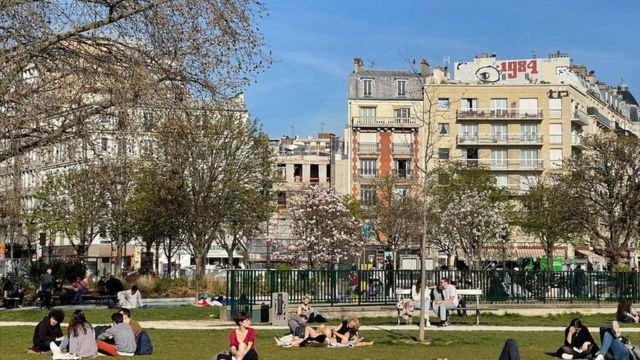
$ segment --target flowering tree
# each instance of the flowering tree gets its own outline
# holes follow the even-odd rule
[[[351,254],[358,253],[364,245],[364,241],[360,233],[360,223],[353,211],[348,208],[349,200],[339,196],[332,188],[316,187],[309,190],[301,192],[293,196],[288,203],[287,214],[291,220],[292,234],[298,240],[286,247],[286,254],[277,254],[284,258],[294,259],[306,259],[312,269],[317,263],[330,262],[333,266],[340,260]]]

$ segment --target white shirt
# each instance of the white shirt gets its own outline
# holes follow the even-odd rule
[[[131,290],[126,290],[118,293],[119,306],[126,308],[135,308],[139,306],[144,306],[141,299],[141,295],[140,291],[136,291],[136,293],[132,294]]]
[[[450,301],[451,297],[453,297],[453,303],[456,307],[458,304],[458,297],[457,290],[454,285],[449,284],[444,290],[444,292],[446,299],[445,301],[448,302]]]

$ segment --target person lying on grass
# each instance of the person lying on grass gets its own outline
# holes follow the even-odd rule
[[[329,346],[364,346],[373,345],[373,341],[369,342],[363,340],[365,339],[359,337],[359,333],[358,332],[360,324],[357,317],[353,317],[349,320],[344,320],[338,325],[331,329],[332,333],[332,336],[329,340]]]
[[[279,339],[276,337],[274,337],[277,347],[304,347],[313,342],[324,344],[329,337],[323,331],[327,328],[323,325],[319,325],[317,329],[314,329],[310,326],[306,326],[300,335],[300,327],[296,327],[297,330],[293,337],[288,336]]]

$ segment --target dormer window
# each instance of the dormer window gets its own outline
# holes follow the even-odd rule
[[[366,96],[372,96],[373,84],[373,80],[371,79],[363,79],[363,95]]]
[[[406,80],[402,79],[401,80],[397,80],[397,95],[400,96],[406,96]]]

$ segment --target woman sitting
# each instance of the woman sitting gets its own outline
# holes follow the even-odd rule
[[[217,355],[217,360],[258,360],[258,355],[255,349],[255,341],[256,333],[255,329],[251,328],[251,320],[246,311],[241,311],[236,316],[234,320],[238,328],[232,331],[229,336],[230,342],[230,353]]]
[[[305,294],[302,303],[298,307],[296,312],[299,316],[303,315],[307,316],[308,322],[316,322],[320,323],[322,322],[326,322],[326,319],[321,315],[314,309],[310,306],[310,300],[311,296],[309,294]]]
[[[422,308],[420,292],[421,286],[421,279],[418,279],[416,283],[412,286],[411,290],[411,294],[414,305],[414,309],[420,309]],[[427,294],[425,294],[425,303],[424,314],[425,322],[426,326],[430,326],[429,314],[431,297]]]
[[[331,329],[332,333],[332,337],[329,341],[330,346],[364,346],[373,345],[373,341],[369,342],[365,341],[364,339],[359,337],[358,329],[360,325],[357,317],[352,317],[349,321],[345,320],[340,324]]]
[[[623,299],[618,305],[616,317],[616,321],[635,323],[639,323],[640,317],[637,312],[633,309],[631,301],[627,299]]]
[[[599,349],[590,333],[588,328],[582,325],[581,321],[576,318],[571,321],[569,325],[565,330],[565,334],[564,345],[557,351],[557,355],[565,359],[571,359],[586,358],[590,356],[594,356],[598,351]]]

